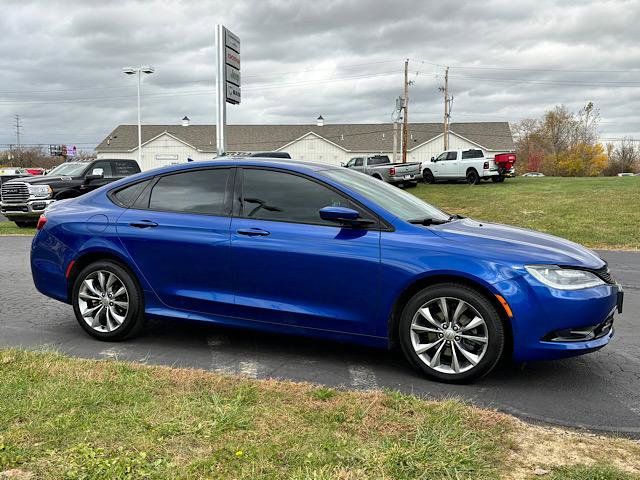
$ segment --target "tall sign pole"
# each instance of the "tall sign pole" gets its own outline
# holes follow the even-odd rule
[[[216,147],[218,156],[224,155],[226,151],[225,131],[226,123],[226,103],[239,104],[241,99],[240,82],[240,39],[221,24],[216,25],[215,37],[217,57],[216,82],[216,109],[217,113],[216,130]]]

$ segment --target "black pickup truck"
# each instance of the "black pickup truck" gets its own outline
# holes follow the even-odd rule
[[[0,191],[0,213],[21,227],[28,227],[36,224],[39,217],[48,205],[57,200],[67,199],[76,197],[121,178],[140,172],[139,166],[135,160],[115,159],[102,159],[89,162],[67,162],[60,165],[44,176],[34,176],[17,178],[2,184]]]

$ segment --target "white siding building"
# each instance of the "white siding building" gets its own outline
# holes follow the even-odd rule
[[[393,124],[325,124],[321,121],[314,125],[228,125],[226,132],[228,153],[234,155],[270,151],[286,151],[295,159],[339,166],[353,157],[375,154],[386,154],[392,157],[393,143]],[[181,125],[146,125],[142,127],[142,170],[178,163],[211,159],[216,157],[215,125],[190,125],[186,116]],[[449,148],[480,148],[489,155],[514,149],[511,132],[507,122],[477,122],[473,123],[452,123],[450,129]],[[409,136],[407,161],[426,161],[443,151],[443,128],[441,123],[414,123],[409,125]],[[124,158],[137,159],[137,125],[120,125],[96,147],[97,158]]]

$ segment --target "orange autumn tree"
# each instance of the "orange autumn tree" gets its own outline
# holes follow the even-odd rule
[[[591,144],[582,142],[578,142],[556,156],[556,170],[558,175],[565,176],[599,176],[607,166],[608,162],[607,154],[601,144]]]

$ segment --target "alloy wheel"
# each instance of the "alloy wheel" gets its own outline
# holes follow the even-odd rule
[[[126,318],[129,310],[129,294],[125,285],[121,279],[113,273],[105,270],[97,270],[87,275],[80,285],[78,297],[78,305],[82,318],[89,327],[98,332],[111,332],[117,330],[122,325]]]
[[[489,337],[487,325],[481,314],[470,304],[460,299],[451,297],[438,297],[427,302],[418,309],[411,322],[410,333],[411,342],[415,352],[422,362],[430,368],[436,371],[447,374],[458,374],[466,372],[477,366],[485,355],[489,341]]]

